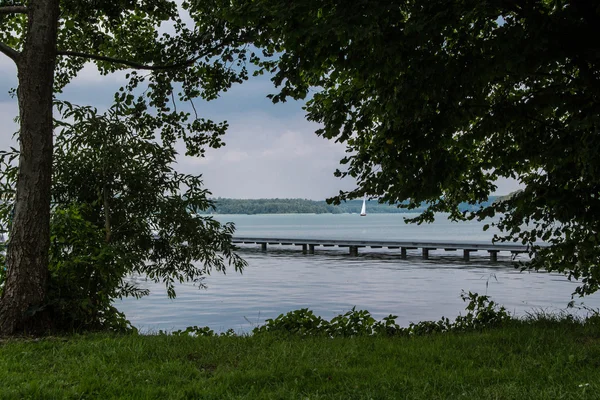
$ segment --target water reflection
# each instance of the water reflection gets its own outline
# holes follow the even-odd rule
[[[496,263],[491,263],[486,252],[472,253],[471,261],[465,263],[459,255],[441,251],[431,251],[429,260],[423,260],[417,250],[408,253],[408,259],[402,260],[398,254],[385,249],[364,249],[358,257],[349,256],[346,249],[331,248],[318,250],[316,255],[304,254],[296,247],[270,247],[267,255],[254,246],[246,246],[241,253],[249,265],[242,275],[230,271],[227,275],[215,273],[206,278],[207,290],[201,290],[189,284],[177,285],[177,299],[168,300],[163,286],[143,281],[143,286],[151,289],[151,295],[141,300],[127,299],[117,304],[136,326],[148,331],[181,329],[191,325],[209,326],[217,332],[232,328],[238,331],[246,331],[270,318],[294,309],[308,307],[327,319],[355,307],[368,310],[379,319],[391,314],[398,315],[397,321],[403,325],[422,320],[434,320],[444,316],[453,318],[463,310],[465,305],[460,298],[461,290],[487,294],[512,312],[520,316],[535,308],[556,311],[565,308],[576,285],[561,275],[538,272],[521,272],[511,265],[511,256],[500,253]],[[584,299],[587,306],[600,307],[600,302],[597,295]]]

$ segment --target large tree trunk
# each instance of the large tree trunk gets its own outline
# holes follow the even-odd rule
[[[20,116],[20,155],[14,218],[9,240],[7,255],[7,275],[0,306],[0,335],[12,335],[40,328],[39,314],[35,314],[36,307],[43,303],[46,292],[48,269],[50,199],[53,146],[53,122],[52,118],[54,73],[56,58],[57,29],[59,14],[59,0],[29,0],[28,5],[28,29],[23,51],[17,60],[19,86],[18,97]]]

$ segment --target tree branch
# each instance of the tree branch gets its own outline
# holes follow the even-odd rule
[[[1,42],[0,43],[0,52],[4,54],[10,58],[16,63],[20,53],[9,46]]]
[[[183,68],[193,64],[201,58],[209,54],[210,51],[207,51],[202,54],[195,57],[179,63],[162,65],[149,65],[128,60],[80,52],[60,50],[56,53],[59,55],[84,58],[101,61],[106,61],[112,63],[124,65],[135,69],[156,71],[159,70],[167,70]]]
[[[203,57],[210,55],[213,52],[231,44],[237,43],[241,43],[247,40],[245,36],[242,35],[234,40],[223,41],[212,46],[206,49],[194,57],[184,61],[172,64],[154,65],[150,65],[129,60],[76,51],[60,50],[56,51],[58,55],[76,57],[119,64],[130,67],[134,69],[156,71],[177,69],[189,66],[193,64]]]
[[[20,5],[13,5],[11,6],[0,6],[0,14],[27,14],[28,10],[27,7]]]

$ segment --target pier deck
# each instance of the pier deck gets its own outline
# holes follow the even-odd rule
[[[233,243],[242,244],[260,244],[263,251],[267,251],[267,245],[290,245],[301,246],[303,253],[314,254],[316,246],[329,247],[347,247],[351,255],[358,255],[358,249],[366,247],[375,248],[400,249],[400,254],[401,258],[406,258],[407,254],[407,250],[421,249],[423,259],[428,259],[430,251],[440,249],[448,251],[453,251],[462,250],[464,260],[469,260],[471,252],[480,251],[487,251],[490,255],[491,261],[497,261],[497,256],[499,252],[509,252],[513,254],[529,253],[529,246],[507,243],[471,242],[423,241],[410,241],[354,240],[320,239],[284,238],[244,237],[233,237]]]

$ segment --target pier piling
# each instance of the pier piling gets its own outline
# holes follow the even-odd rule
[[[350,255],[357,256],[359,247],[365,247],[375,249],[386,248],[391,250],[400,248],[400,258],[407,259],[407,250],[422,249],[422,259],[428,260],[430,255],[430,250],[442,249],[446,251],[463,250],[463,260],[470,261],[470,252],[483,251],[487,251],[490,255],[490,260],[497,263],[499,251],[509,252],[515,255],[522,253],[527,253],[531,250],[526,246],[517,244],[501,243],[470,242],[448,241],[423,241],[405,240],[401,241],[381,240],[324,239],[298,238],[289,239],[277,238],[252,237],[233,237],[233,243],[256,244],[260,245],[263,252],[267,252],[267,244],[289,246],[293,245],[301,246],[303,254],[315,254],[315,246],[330,247],[348,247]]]
[[[463,252],[463,258],[465,261],[469,261],[470,257],[470,251],[468,249],[464,249]]]

